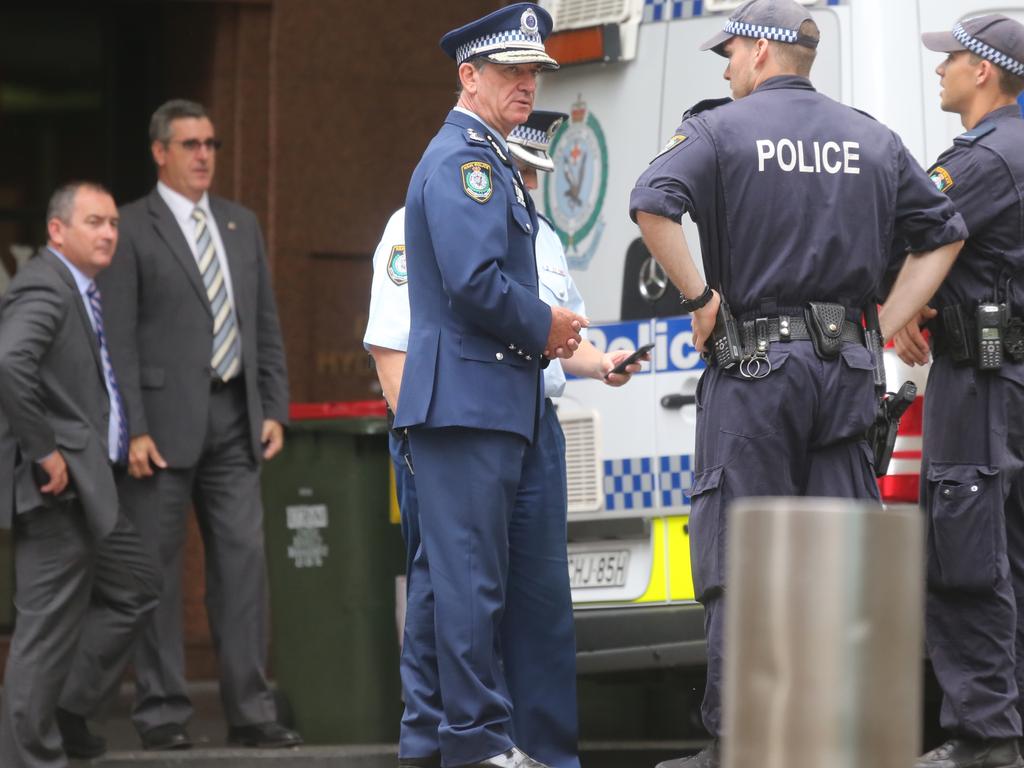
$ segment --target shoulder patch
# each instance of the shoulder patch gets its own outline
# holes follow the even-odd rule
[[[465,130],[464,136],[467,142],[471,144],[487,145],[487,141],[483,135],[475,128],[470,127]]]
[[[478,161],[472,161],[462,164],[460,172],[462,183],[465,193],[471,198],[481,204],[486,203],[491,197],[493,192],[492,177],[492,166],[486,162]]]
[[[936,187],[941,192],[946,192],[954,186],[954,181],[947,169],[942,166],[935,166],[929,173],[929,177]]]
[[[995,131],[997,126],[994,122],[987,122],[974,127],[974,128],[958,136],[954,140],[954,144],[967,145],[973,145],[979,139]]]
[[[684,111],[682,121],[706,111],[711,110],[729,103],[733,101],[729,96],[724,98],[703,100],[694,105],[685,112]]]
[[[398,244],[393,246],[387,265],[387,272],[389,277],[395,285],[400,286],[408,283],[408,278],[406,256],[406,249],[404,244]]]

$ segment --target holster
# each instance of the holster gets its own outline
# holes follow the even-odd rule
[[[897,393],[888,393],[880,398],[878,410],[875,421],[868,430],[866,437],[872,449],[875,473],[878,478],[887,474],[897,436],[900,418],[914,401],[917,393],[916,385],[910,381],[905,381]]]
[[[846,316],[846,309],[840,304],[817,302],[809,302],[805,311],[805,320],[810,333],[813,346],[817,355],[824,360],[833,360],[838,357],[842,344],[842,332]]]
[[[974,356],[972,339],[968,331],[963,311],[959,304],[951,304],[943,307],[941,311],[942,327],[942,341],[953,363],[959,364],[973,360]]]

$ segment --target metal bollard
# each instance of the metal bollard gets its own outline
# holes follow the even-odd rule
[[[741,499],[729,508],[729,562],[725,633],[723,765],[731,768],[908,768],[919,754],[921,725],[924,566],[923,561],[923,518],[917,506],[887,507],[845,499],[775,497]]]

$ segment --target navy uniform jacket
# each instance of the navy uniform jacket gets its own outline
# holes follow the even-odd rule
[[[928,174],[939,189],[947,193],[967,223],[970,235],[948,276],[931,303],[935,308],[954,303],[972,304],[981,300],[1009,300],[1014,315],[1024,314],[1024,170],[1024,120],[1017,104],[994,110],[971,130],[954,140],[954,144],[940,156]]]
[[[508,431],[533,440],[539,406],[541,360],[550,327],[551,311],[538,296],[534,243],[538,218],[505,152],[479,120],[453,109],[427,149],[412,177],[406,201],[406,239],[411,328],[395,426],[460,427]]]
[[[940,194],[894,132],[870,117],[816,92],[808,79],[790,75],[770,78],[745,98],[687,114],[668,147],[641,176],[631,196],[631,216],[640,210],[678,221],[688,211],[699,226],[705,269],[712,286],[720,288],[737,316],[777,307],[797,308],[809,301],[834,301],[850,308],[862,308],[873,298],[891,261],[893,238],[901,238],[912,252],[925,251],[965,238],[964,224],[946,197]]]

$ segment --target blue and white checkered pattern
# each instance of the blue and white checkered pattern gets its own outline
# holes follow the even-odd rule
[[[651,457],[642,457],[608,460],[604,460],[604,475],[605,509],[609,511],[654,509],[657,500],[662,509],[690,505],[688,493],[693,484],[692,455],[669,455],[657,457],[657,471],[654,470],[655,459]]]
[[[952,33],[955,38],[971,52],[999,66],[1017,76],[1024,76],[1024,64],[992,47],[967,33],[960,23],[954,26]]]
[[[644,23],[668,21],[701,16],[704,15],[704,0],[645,0],[643,16]],[[833,6],[842,4],[846,0],[826,0],[822,4]]]
[[[544,131],[524,125],[520,125],[513,129],[508,138],[511,141],[517,141],[521,143],[541,149],[547,149],[549,142],[548,133]]]
[[[510,48],[544,50],[543,41],[539,33],[526,33],[519,29],[510,29],[486,35],[459,46],[456,50],[456,62],[460,64],[473,57]]]
[[[605,460],[604,467],[605,508],[609,511],[654,508],[656,478],[652,470],[652,459],[648,457]]]
[[[674,456],[662,456],[659,460],[659,473],[658,478],[661,497],[661,503],[663,507],[671,507],[685,505],[689,505],[690,499],[687,492],[692,488],[694,477],[691,463],[692,457],[689,455],[678,455]]]
[[[724,31],[730,35],[759,39],[763,38],[768,40],[786,43],[795,43],[798,38],[798,30],[760,25],[730,20],[725,24]]]
[[[703,9],[703,0],[645,0],[643,22],[650,22],[665,21],[702,15]]]

